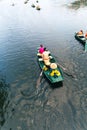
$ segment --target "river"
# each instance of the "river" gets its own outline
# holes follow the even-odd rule
[[[78,1],[70,0],[39,0],[38,3],[34,0],[29,0],[25,5],[24,0],[0,0],[0,129],[3,130],[87,130],[87,54],[84,50],[84,46],[77,41],[74,36],[75,33],[81,29],[83,29],[85,33],[87,29],[87,23],[86,19],[87,15],[87,2],[83,0],[76,0]],[[57,62],[67,68],[67,72],[73,76],[73,77],[64,73],[64,80],[62,88],[57,86],[58,85],[52,86],[43,75],[40,77],[41,71],[37,61],[37,55],[36,57],[37,47],[42,44],[49,49],[54,56]],[[31,6],[33,2],[36,5],[40,5],[41,9],[39,11],[32,7]]]

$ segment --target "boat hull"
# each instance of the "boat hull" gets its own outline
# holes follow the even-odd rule
[[[49,68],[46,70],[43,69],[45,65],[43,60],[39,60],[42,58],[38,56],[38,62],[41,69],[48,80],[52,83],[62,82],[64,80],[63,75],[63,73],[60,67],[58,65],[56,69],[56,71],[60,74],[58,75],[55,74],[51,76],[50,73],[51,75],[52,70]],[[51,64],[52,63],[56,63],[55,59],[54,59],[51,55],[52,59],[50,59]]]
[[[83,36],[77,35],[77,33],[75,33],[75,38],[79,41],[84,45],[85,45],[86,41],[85,37]]]

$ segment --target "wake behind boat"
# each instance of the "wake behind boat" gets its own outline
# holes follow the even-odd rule
[[[63,73],[60,67],[57,65],[55,60],[53,56],[50,54],[49,58],[50,56],[50,67],[46,66],[46,65],[43,60],[42,57],[37,55],[38,62],[41,69],[44,74],[48,80],[52,83],[62,82],[63,80]],[[37,52],[37,54],[38,54],[38,53]]]

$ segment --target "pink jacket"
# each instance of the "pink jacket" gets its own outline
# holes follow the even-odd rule
[[[42,53],[44,52],[44,48],[42,46],[39,50],[39,53],[43,54]]]

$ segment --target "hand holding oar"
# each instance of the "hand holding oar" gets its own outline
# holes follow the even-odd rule
[[[63,67],[63,66],[58,63],[56,64],[61,67],[64,71],[67,70],[67,69]]]

